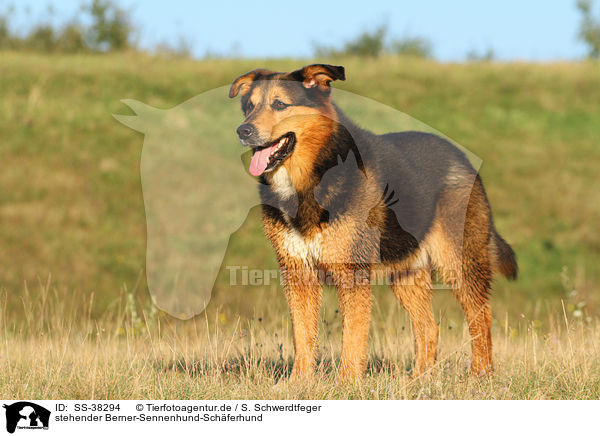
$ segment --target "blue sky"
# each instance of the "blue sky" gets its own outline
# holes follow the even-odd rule
[[[192,45],[194,54],[201,56],[208,50],[217,54],[235,54],[250,57],[311,57],[314,42],[325,45],[340,45],[361,31],[374,28],[381,23],[387,23],[392,37],[423,36],[431,41],[435,57],[443,61],[462,61],[468,51],[483,52],[492,47],[496,58],[504,60],[529,60],[540,61],[581,58],[585,53],[585,47],[576,38],[579,17],[574,0],[508,0],[498,1],[454,0],[450,1],[412,0],[314,1],[283,0],[263,2],[227,2],[218,0],[200,1],[117,0],[118,5],[131,10],[137,27],[140,46],[147,48],[164,41],[174,44],[182,38]],[[74,16],[82,0],[22,0],[15,2],[0,0],[0,10],[5,10],[12,3],[16,9],[14,27],[21,29],[48,16],[48,4],[54,8],[54,20],[60,22]],[[600,3],[596,1],[596,12],[600,12]]]

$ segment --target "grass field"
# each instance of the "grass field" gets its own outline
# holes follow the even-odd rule
[[[119,100],[129,97],[160,108],[169,108],[210,89],[228,85],[235,76],[259,66],[286,71],[315,60],[218,60],[196,61],[132,55],[49,56],[0,52],[0,265],[2,347],[0,396],[8,398],[294,398],[598,398],[600,368],[598,351],[600,303],[600,197],[597,170],[600,158],[600,70],[597,63],[530,64],[510,63],[439,64],[431,61],[397,58],[328,60],[346,67],[348,80],[335,85],[403,111],[454,139],[483,159],[481,172],[493,208],[497,228],[516,250],[522,274],[517,282],[496,281],[492,298],[496,375],[479,381],[468,377],[469,340],[458,304],[443,290],[436,296],[435,309],[441,328],[441,361],[430,379],[409,379],[412,350],[410,323],[388,289],[377,289],[370,348],[370,373],[361,387],[341,387],[334,384],[340,337],[334,293],[327,290],[322,314],[320,371],[314,384],[273,391],[270,386],[288,370],[292,352],[289,321],[283,295],[277,286],[232,287],[221,276],[206,312],[187,322],[174,319],[151,306],[145,282],[146,227],[139,168],[143,136],[116,122],[111,113],[131,114]],[[259,215],[255,209],[229,243],[229,263],[271,269],[277,264],[260,228]]]
[[[263,399],[598,399],[600,395],[600,365],[597,345],[600,338],[600,323],[576,321],[558,316],[548,319],[549,329],[538,328],[535,322],[524,322],[514,328],[504,321],[495,322],[494,329],[496,371],[492,377],[477,378],[469,375],[470,337],[465,325],[443,318],[440,328],[440,358],[431,374],[420,378],[411,378],[412,344],[409,319],[398,307],[376,305],[369,352],[368,372],[363,382],[355,385],[337,383],[340,330],[339,318],[328,304],[321,327],[318,370],[314,380],[296,385],[273,386],[291,371],[291,329],[284,307],[271,306],[269,292],[261,292],[256,303],[265,316],[256,319],[230,318],[216,311],[213,318],[201,316],[189,321],[179,321],[161,314],[150,307],[139,310],[127,293],[97,320],[90,316],[93,300],[81,301],[82,310],[75,310],[71,302],[43,283],[38,299],[27,293],[23,299],[31,315],[10,323],[3,308],[0,398],[79,399],[238,399],[242,398]]]

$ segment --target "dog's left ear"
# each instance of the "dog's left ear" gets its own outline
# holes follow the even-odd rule
[[[330,92],[330,82],[337,80],[345,80],[345,70],[343,66],[336,66],[324,64],[314,64],[305,67],[291,74],[293,75],[301,80],[304,87],[308,89],[316,88],[324,92]]]

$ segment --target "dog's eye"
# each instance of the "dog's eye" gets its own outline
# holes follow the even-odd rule
[[[254,104],[252,102],[248,102],[246,106],[246,110],[245,111],[246,115],[250,113],[254,108]]]
[[[288,107],[289,105],[279,100],[274,100],[272,104],[273,109],[278,110],[282,110]]]

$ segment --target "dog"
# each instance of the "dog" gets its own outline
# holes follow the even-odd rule
[[[359,380],[366,370],[368,335],[372,302],[371,279],[376,272],[388,278],[393,291],[409,314],[415,338],[415,358],[413,374],[418,376],[430,370],[435,363],[439,330],[432,312],[432,271],[436,271],[450,287],[464,310],[472,339],[472,372],[480,376],[493,371],[491,326],[492,320],[489,295],[493,274],[498,272],[511,279],[517,276],[515,253],[495,229],[489,203],[480,177],[461,150],[437,135],[411,131],[377,135],[357,126],[332,101],[331,82],[345,79],[345,69],[340,66],[314,64],[285,74],[258,68],[236,78],[230,87],[229,98],[241,95],[241,108],[246,120],[236,129],[241,144],[253,149],[249,172],[259,180],[264,232],[274,248],[279,263],[292,322],[295,354],[290,380],[297,381],[311,375],[315,370],[319,311],[322,298],[322,283],[327,280],[337,288],[342,324],[342,348],[339,376],[342,380]]]

